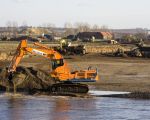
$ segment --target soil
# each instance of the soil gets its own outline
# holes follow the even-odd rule
[[[68,61],[72,67],[75,65],[82,69],[87,68],[85,67],[90,66],[98,68],[99,72],[100,80],[95,83],[94,86],[97,89],[104,90],[123,91],[141,91],[145,92],[146,91],[150,91],[150,67],[150,63],[149,65],[150,59],[142,58],[130,58],[112,57],[108,57],[102,56],[99,54],[90,54],[83,57],[79,58],[79,56],[74,58],[72,61],[71,59]]]

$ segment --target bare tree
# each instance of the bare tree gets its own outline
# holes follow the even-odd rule
[[[7,28],[7,32],[8,31],[10,36],[13,35],[15,35],[17,31],[18,25],[16,21],[8,21],[6,24]]]
[[[56,27],[55,24],[51,23],[47,23],[47,28],[49,32],[49,33],[54,34],[55,34],[54,28]]]
[[[71,23],[70,22],[66,22],[64,25],[64,28],[72,28],[73,27]]]
[[[83,23],[77,22],[79,23],[75,23],[75,26],[78,32],[85,32],[90,31],[90,25],[87,23]]]
[[[102,25],[100,29],[102,30],[100,31],[108,32],[109,30],[108,26],[106,25]]]
[[[54,27],[55,29],[55,24],[48,22],[49,23],[44,23],[39,27],[44,29],[42,29],[43,33],[48,34],[55,34]]]
[[[15,35],[16,37],[18,28],[18,23],[15,21],[13,21],[12,24],[12,31],[13,35]]]
[[[56,27],[55,24],[51,23],[47,23],[47,27],[50,28],[55,28]]]
[[[98,31],[99,30],[99,26],[96,24],[94,24],[92,28],[94,32],[95,31]]]
[[[12,24],[13,27],[17,28],[18,27],[18,23],[15,21],[13,21]]]
[[[6,26],[8,31],[10,31],[12,26],[12,25],[11,21],[7,21]]]
[[[27,21],[23,21],[22,25],[21,26],[25,28],[29,27],[28,26]]]
[[[136,36],[138,40],[146,40],[148,35],[144,32],[142,33],[143,32],[139,33],[136,33],[135,36]]]
[[[70,35],[75,34],[75,29],[74,29],[72,24],[68,22],[67,21],[64,25],[65,31],[64,36],[66,36]]]

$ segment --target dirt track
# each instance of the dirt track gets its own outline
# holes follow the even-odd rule
[[[150,59],[136,58],[125,58],[105,57],[98,54],[88,54],[84,56],[69,56],[65,57],[65,58],[69,65],[72,70],[86,69],[89,66],[91,66],[95,68],[98,68],[100,77],[100,81],[99,81],[95,84],[92,85],[91,89],[109,90],[122,91],[144,91],[150,92],[150,63],[149,65]],[[39,56],[34,56],[26,58],[25,58],[21,61],[20,65],[28,67],[32,67],[39,68],[45,71],[49,71],[50,69],[50,61],[47,59],[43,58]],[[0,66],[5,66],[9,64],[1,60],[1,62]]]

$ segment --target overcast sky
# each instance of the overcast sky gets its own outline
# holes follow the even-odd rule
[[[106,25],[110,28],[140,28],[138,27],[145,28],[149,28],[150,30],[150,0],[0,0],[0,26],[6,26],[7,21],[15,21],[20,25],[25,22],[29,25],[36,26],[41,25],[44,23],[52,23],[56,25],[58,27],[63,27],[66,22],[74,23],[79,22],[86,22],[92,25],[97,24],[100,26],[105,25]]]

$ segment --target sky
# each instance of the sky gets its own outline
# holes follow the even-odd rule
[[[100,26],[106,25],[110,28],[118,29],[127,28],[146,28],[150,29],[150,0],[0,0],[0,26],[7,26],[7,25],[9,21],[18,23],[18,25],[27,24],[27,25],[36,26],[42,25],[50,23],[51,24],[55,24],[55,26],[59,27],[63,27],[65,23],[69,23],[74,24],[78,22],[87,23],[91,25],[95,25],[96,24]]]

